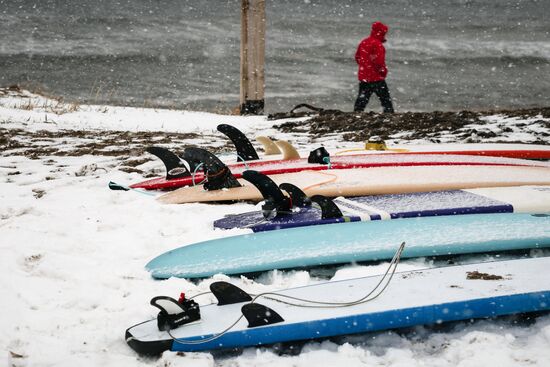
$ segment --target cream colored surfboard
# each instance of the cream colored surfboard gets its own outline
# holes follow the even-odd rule
[[[309,196],[320,194],[328,197],[347,196],[355,196],[402,193],[492,187],[503,187],[527,185],[550,185],[550,169],[545,167],[483,166],[405,166],[401,167],[387,167],[317,171],[307,171],[269,176],[277,185],[286,182],[299,186]],[[220,190],[206,191],[200,186],[182,188],[160,196],[159,200],[164,203],[185,203],[242,200],[259,201],[263,200],[259,191],[251,184],[245,180],[239,179],[242,187]]]

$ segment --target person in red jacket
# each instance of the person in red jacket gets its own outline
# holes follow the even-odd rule
[[[370,36],[362,40],[358,46],[355,56],[355,59],[359,67],[358,75],[359,83],[359,93],[354,106],[354,112],[362,112],[368,103],[370,96],[374,93],[378,96],[384,109],[384,112],[393,113],[394,111],[388,87],[385,79],[388,71],[385,62],[385,49],[383,43],[386,41],[385,36],[388,31],[388,27],[379,21],[372,24],[372,30]]]

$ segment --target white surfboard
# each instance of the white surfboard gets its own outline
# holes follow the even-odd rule
[[[158,329],[156,320],[143,322],[129,328],[126,333],[126,340],[131,347],[140,353],[157,354],[165,350],[182,351],[195,351],[263,345],[296,340],[312,339],[427,324],[437,324],[448,321],[465,320],[528,312],[550,310],[550,283],[546,277],[550,264],[550,257],[470,264],[395,273],[385,288],[388,277],[374,276],[331,282],[274,292],[254,299],[254,303],[269,307],[264,311],[265,319],[263,326],[251,326],[250,301],[236,299],[234,303],[221,306],[211,304],[200,307],[201,321],[180,326],[170,331],[171,335]],[[322,302],[326,304],[308,302],[303,300]]]

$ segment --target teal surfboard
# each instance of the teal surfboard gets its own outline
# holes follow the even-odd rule
[[[340,223],[311,227],[303,227],[235,236],[187,245],[165,253],[155,258],[146,265],[153,277],[161,279],[172,277],[194,278],[209,277],[218,273],[229,274],[240,274],[278,269],[287,269],[363,261],[391,259],[400,243],[406,242],[403,258],[461,254],[550,247],[550,216],[542,214],[477,214],[450,216],[413,218],[383,221]]]

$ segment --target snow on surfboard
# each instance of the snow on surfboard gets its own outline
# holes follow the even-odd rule
[[[504,213],[500,214],[478,214],[408,218],[396,220],[351,222],[322,225],[313,230],[307,227],[298,227],[275,231],[267,231],[223,238],[186,245],[157,256],[146,265],[154,278],[164,279],[172,277],[195,278],[209,277],[219,273],[231,275],[265,271],[276,269],[289,269],[363,261],[383,260],[393,257],[395,242],[407,242],[403,257],[437,256],[550,247],[550,215]]]
[[[449,143],[427,144],[399,144],[387,146],[384,142],[374,142],[366,141],[364,148],[355,148],[339,150],[334,153],[336,155],[342,155],[365,154],[369,153],[376,154],[382,153],[419,154],[444,154],[475,155],[539,160],[550,160],[550,146],[537,144],[521,144],[499,143]]]
[[[443,143],[421,144],[400,144],[388,145],[382,140],[376,137],[372,140],[368,140],[362,148],[358,148],[340,149],[330,154],[339,155],[395,153],[406,154],[446,154],[475,155],[524,159],[543,160],[550,160],[550,146],[535,144],[490,143]],[[288,154],[285,149],[290,143],[286,142],[279,144],[264,136],[260,136],[255,139],[262,145],[265,152],[264,157],[281,153]]]
[[[485,155],[477,155],[469,156],[457,154],[408,154],[387,153],[383,154],[358,154],[327,157],[325,161],[320,161],[312,163],[310,159],[301,158],[274,160],[255,160],[227,165],[227,169],[237,178],[241,177],[243,171],[253,169],[268,175],[298,172],[306,170],[316,170],[384,167],[391,166],[418,166],[441,165],[499,165],[522,166],[550,167],[547,162],[541,162],[511,158],[494,157]],[[166,170],[166,176],[152,179],[130,185],[133,189],[140,188],[150,190],[164,190],[196,185],[205,179],[204,167],[211,158],[206,151],[196,148],[186,149],[181,157],[164,148],[152,147],[146,150],[158,157],[164,162]]]
[[[478,263],[400,272],[397,262],[392,263],[391,276],[379,275],[324,283],[254,295],[249,294],[227,282],[213,282],[210,287],[218,302],[200,306],[193,300],[182,297],[178,300],[163,296],[153,298],[150,303],[161,310],[157,318],[139,323],[127,329],[125,339],[129,346],[140,354],[157,355],[167,350],[178,351],[197,351],[238,348],[301,340],[306,340],[430,324],[532,312],[546,311],[550,310],[550,284],[544,276],[550,266],[550,257]]]

